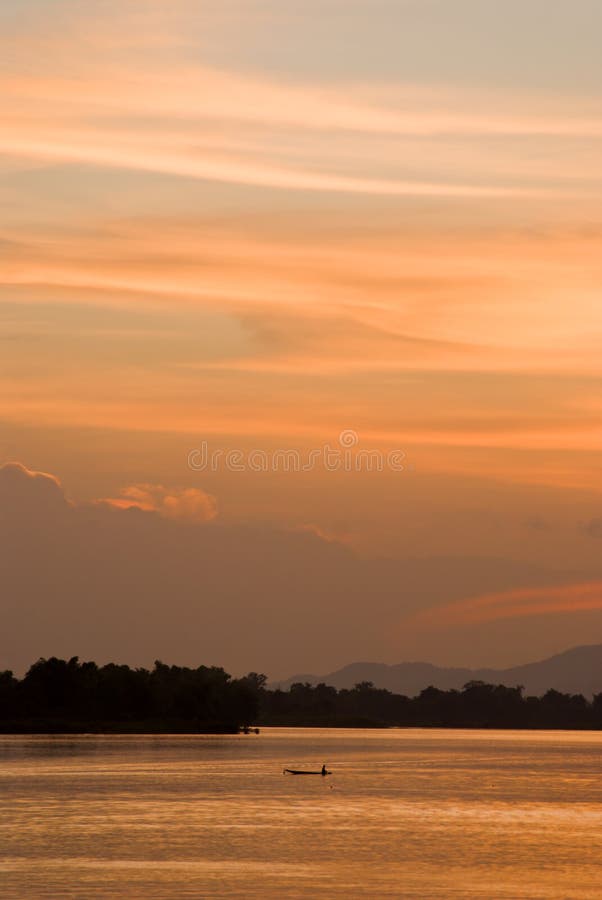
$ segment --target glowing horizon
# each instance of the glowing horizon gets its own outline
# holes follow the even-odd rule
[[[412,597],[378,569],[382,598],[398,591],[397,605],[383,601],[383,624],[372,645],[388,658],[404,655],[412,641],[391,645],[388,627],[407,616],[433,622],[476,597],[506,597],[505,613],[482,615],[486,650],[510,661],[522,656],[529,635],[503,632],[505,618],[525,619],[521,592],[598,582],[601,425],[602,111],[596,40],[602,20],[598,4],[505,4],[503,13],[470,0],[454,4],[382,0],[192,3],[76,3],[72,0],[25,0],[0,10],[2,39],[0,167],[2,271],[0,287],[0,463],[17,460],[30,469],[55,474],[77,500],[187,519],[188,527],[214,521],[314,535],[363,557],[400,560],[445,555],[462,563],[450,597],[417,579]],[[233,448],[313,448],[333,439],[352,428],[366,450],[404,449],[409,465],[402,477],[360,475],[353,481],[313,471],[300,487],[293,476],[190,472],[186,456],[200,439]],[[530,640],[543,650],[560,649],[566,632],[552,615],[566,601],[573,636],[602,626],[596,598],[579,599],[570,616],[570,593],[530,598]],[[421,652],[455,660],[475,651],[467,616],[447,648],[436,628],[423,630]],[[474,586],[471,571],[500,558],[507,569]],[[358,619],[370,612],[355,598]]]

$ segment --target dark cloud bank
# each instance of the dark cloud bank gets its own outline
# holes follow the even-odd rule
[[[175,664],[218,664],[237,674],[255,668],[277,678],[299,670],[328,670],[356,659],[391,660],[415,659],[446,644],[445,633],[434,643],[421,645],[403,628],[404,617],[419,609],[492,590],[503,590],[519,584],[540,584],[551,575],[526,564],[498,559],[454,559],[362,560],[347,547],[309,532],[211,522],[200,524],[166,518],[156,512],[117,508],[107,503],[71,504],[56,479],[11,463],[0,468],[0,558],[2,634],[0,641],[0,667],[21,671],[39,656],[60,655],[149,665],[156,657]],[[469,650],[476,640],[496,641],[516,638],[508,629],[526,626],[503,623],[506,632],[459,635],[458,654],[467,665],[477,661]]]

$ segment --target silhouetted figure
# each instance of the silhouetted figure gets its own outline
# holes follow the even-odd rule
[[[324,776],[327,774],[327,770],[325,764],[323,764],[321,771],[322,776]]]

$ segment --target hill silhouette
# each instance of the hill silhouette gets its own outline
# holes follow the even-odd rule
[[[543,660],[505,669],[483,668],[476,669],[466,668],[442,667],[423,662],[404,662],[392,665],[369,662],[356,662],[325,675],[298,674],[269,686],[285,690],[295,683],[304,683],[315,685],[322,683],[340,689],[349,689],[361,682],[371,682],[374,686],[411,697],[430,686],[443,690],[458,690],[469,681],[481,681],[511,687],[518,684],[522,684],[528,694],[540,696],[550,689],[571,694],[582,694],[589,697],[602,690],[602,643],[575,647]]]

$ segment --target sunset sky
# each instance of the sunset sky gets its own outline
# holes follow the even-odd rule
[[[0,6],[0,466],[1,667],[21,671],[38,656],[69,655],[147,665],[157,658],[178,664],[220,664],[236,675],[254,668],[274,677],[326,671],[355,660],[503,666],[536,659],[578,643],[602,642],[602,68],[599,49],[602,7],[597,0],[200,0],[9,0]],[[330,470],[321,463],[299,472],[224,465],[225,453],[308,453],[343,446],[342,432],[353,432],[352,459],[359,450],[401,455],[404,468]],[[214,471],[190,466],[191,451],[222,452]]]

